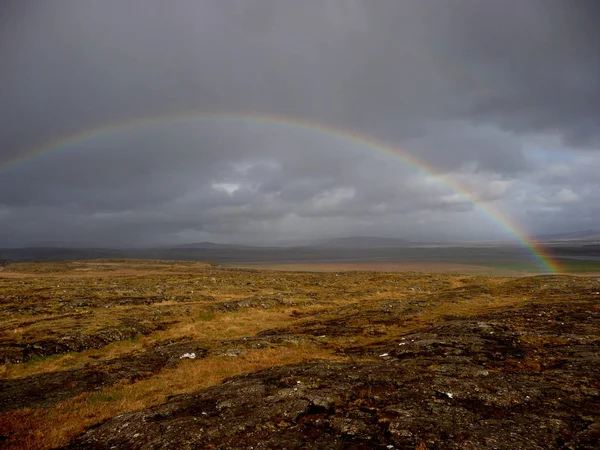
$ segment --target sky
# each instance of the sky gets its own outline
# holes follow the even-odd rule
[[[9,247],[55,243],[84,246],[153,246],[205,241],[266,245],[347,236],[380,236],[439,242],[516,238],[506,224],[533,236],[600,228],[600,6],[596,0],[172,0],[34,1],[2,0],[0,10],[0,246]],[[398,157],[380,151],[381,144],[394,149]]]

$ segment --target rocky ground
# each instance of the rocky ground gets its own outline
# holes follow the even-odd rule
[[[600,447],[600,279],[589,277],[543,276],[520,278],[491,278],[450,275],[347,273],[279,273],[207,267],[184,269],[180,279],[171,274],[172,298],[134,308],[145,318],[156,307],[169,319],[164,328],[97,348],[56,354],[45,360],[5,364],[0,387],[0,442],[12,448],[213,448],[217,449],[276,448],[394,448],[595,449]],[[102,313],[112,308],[115,323],[124,318],[117,313],[132,310],[107,295],[108,309],[100,299],[90,315],[98,314],[103,326],[115,327]],[[101,283],[124,291],[133,287],[116,273]],[[136,283],[153,283],[165,276],[164,267],[159,275],[146,273]],[[56,309],[56,301],[37,301],[48,310]],[[32,344],[4,334],[3,339],[24,345]],[[44,317],[49,321],[63,319],[58,311]],[[61,283],[78,283],[63,273]],[[3,304],[14,309],[13,297]],[[90,334],[91,329],[79,329],[80,334]],[[199,292],[189,294],[190,284]]]
[[[272,368],[232,378],[219,385],[194,394],[178,396],[157,407],[117,417],[79,436],[69,448],[107,449],[112,448],[356,448],[454,448],[539,449],[544,448],[597,449],[600,441],[600,312],[596,301],[545,306],[533,304],[518,310],[481,316],[475,319],[453,318],[441,325],[411,333],[402,338],[344,350],[358,359],[354,362],[338,363],[320,362]]]

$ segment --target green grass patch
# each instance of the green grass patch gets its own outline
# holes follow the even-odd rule
[[[197,318],[198,321],[202,321],[204,322],[211,321],[215,319],[216,315],[215,311],[211,310],[203,310],[198,313]]]
[[[103,403],[121,400],[123,396],[121,393],[94,393],[87,397],[86,401],[89,403]]]
[[[55,357],[58,355],[44,355],[42,356],[34,356],[25,362],[26,365],[32,366],[37,365],[47,360],[51,357],[57,358]]]
[[[567,273],[596,273],[600,272],[600,261],[571,260],[560,260],[560,264]]]

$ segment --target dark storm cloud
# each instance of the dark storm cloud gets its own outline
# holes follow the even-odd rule
[[[547,128],[569,137],[591,138],[597,131],[599,58],[596,48],[598,28],[593,26],[596,9],[591,2],[520,1],[490,2],[452,0],[416,2],[311,1],[307,2],[239,1],[176,2],[170,6],[158,1],[90,2],[67,1],[27,3],[8,16],[0,32],[3,67],[3,131],[9,151],[20,151],[46,138],[23,132],[23,121],[50,136],[121,118],[192,109],[204,111],[231,110],[253,110],[291,114],[381,133],[394,140],[416,132],[421,121],[432,117],[453,118],[460,114],[471,120],[490,120],[524,131]]]
[[[262,125],[258,130],[239,131],[233,123],[229,129],[205,130],[207,141],[218,140],[239,153],[223,152],[220,159],[212,159],[200,151],[190,151],[188,142],[180,141],[164,153],[162,139],[171,127],[163,126],[148,132],[143,160],[135,158],[138,148],[126,145],[133,137],[99,139],[91,148],[74,147],[58,151],[44,159],[6,170],[0,180],[0,203],[6,207],[3,225],[13,240],[24,240],[28,234],[35,234],[38,241],[50,240],[39,237],[60,229],[76,242],[114,242],[115,236],[133,236],[133,242],[150,244],[154,241],[183,232],[209,233],[214,236],[230,235],[247,241],[249,230],[260,235],[253,240],[265,242],[266,231],[279,223],[294,228],[305,219],[313,222],[301,232],[309,232],[319,222],[340,221],[335,227],[343,232],[353,230],[361,223],[376,223],[387,216],[416,214],[422,209],[443,212],[471,210],[470,203],[451,198],[453,192],[431,179],[424,179],[400,164],[390,164],[389,158],[379,159],[358,146],[340,145],[339,139],[289,136],[288,132]],[[248,159],[239,158],[240,142],[254,150]],[[274,148],[265,145],[265,136],[271,136],[277,144]],[[373,173],[378,173],[380,181],[372,182]],[[35,233],[30,232],[32,226],[42,229]],[[22,183],[23,189],[10,189]],[[30,223],[27,227],[19,227],[22,222]],[[177,126],[177,134],[186,131]],[[19,180],[31,180],[27,186]],[[412,222],[404,217],[407,227]]]
[[[600,89],[597,81],[600,77],[600,53],[597,46],[600,41],[600,4],[593,0],[578,0],[571,2],[549,0],[540,2],[470,2],[472,7],[453,9],[450,3],[453,38],[445,41],[449,54],[469,69],[465,82],[476,82],[480,88],[479,92],[470,92],[467,98],[470,112],[482,118],[519,132],[541,131],[558,133],[570,143],[576,145],[598,144],[600,134],[596,124],[600,122]]]
[[[572,217],[561,226],[578,228],[573,213],[597,190],[575,171],[565,178],[549,172],[535,140],[540,133],[558,137],[565,164],[586,171],[579,148],[600,148],[600,65],[598,7],[594,1],[515,0],[499,1],[460,0],[392,1],[328,0],[300,1],[174,1],[142,0],[90,2],[59,0],[51,2],[3,2],[0,11],[0,160],[5,162],[63,136],[106,123],[192,110],[203,113],[240,111],[296,117],[359,131],[404,149],[488,201],[507,202],[507,210],[539,209],[542,219],[531,221],[533,229],[544,229],[559,217]],[[474,216],[472,204],[418,173],[341,139],[288,127],[217,124],[150,125],[81,142],[0,173],[0,216],[3,242],[28,242],[72,237],[94,241],[171,241],[204,236],[259,241],[290,234],[321,235],[333,227],[342,234],[373,231],[390,234],[434,234],[441,223],[459,233]],[[585,223],[599,216],[587,209]]]

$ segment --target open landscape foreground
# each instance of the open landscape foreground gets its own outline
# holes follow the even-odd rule
[[[600,279],[596,276],[546,275],[515,277],[495,277],[460,273],[464,267],[437,267],[439,274],[410,271],[409,265],[394,268],[403,272],[383,272],[381,267],[361,267],[370,271],[347,271],[353,267],[327,265],[318,273],[305,264],[296,271],[224,267],[194,262],[105,260],[50,263],[14,263],[0,269],[0,445],[9,448],[210,448],[235,449],[258,448],[517,449],[597,449],[600,442]]]

